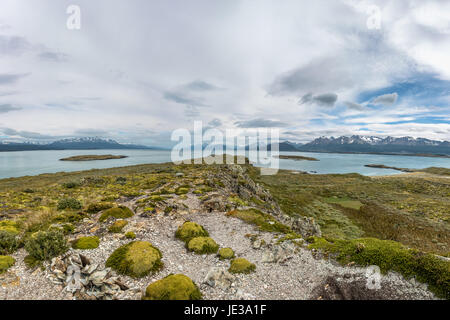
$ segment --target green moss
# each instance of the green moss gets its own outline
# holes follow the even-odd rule
[[[383,240],[372,238],[367,238],[348,240],[326,240],[322,238],[313,237],[308,239],[310,249],[314,249],[321,250],[334,256],[340,262],[344,264],[352,262],[362,266],[377,265],[384,274],[390,270],[398,272],[407,278],[414,276],[420,281],[428,284],[429,289],[439,296],[450,299],[450,263],[442,260],[431,254],[423,253],[413,249],[410,249],[395,241]]]
[[[250,209],[246,210],[234,210],[227,213],[227,216],[230,216],[238,218],[250,224],[256,225],[261,231],[273,232],[288,233],[292,233],[291,229],[287,226],[278,222],[275,218],[268,214],[262,213],[261,211],[254,209]]]
[[[15,221],[7,220],[2,220],[4,221],[0,221],[0,231],[4,231],[10,233],[14,235],[18,235],[19,233],[19,229],[18,225]]]
[[[254,272],[256,268],[255,264],[254,264],[243,258],[237,258],[231,261],[230,269],[229,267],[228,271],[231,273],[244,273],[246,274]]]
[[[245,207],[243,206],[248,206],[248,203],[237,196],[233,196],[228,198],[228,201],[238,206]]]
[[[48,231],[39,231],[32,234],[25,242],[25,248],[29,255],[35,259],[40,261],[47,260],[54,257],[59,255],[67,251],[68,247],[67,242],[62,232],[54,230]]]
[[[221,260],[230,259],[234,258],[235,254],[233,250],[230,248],[221,248],[218,253],[219,259]]]
[[[113,217],[117,219],[123,219],[128,218],[133,216],[135,214],[127,207],[123,206],[119,206],[119,207],[112,208],[105,210],[102,214],[99,219],[100,222],[104,222],[106,220],[110,217]]]
[[[75,249],[84,249],[82,250],[90,249],[94,249],[98,247],[100,242],[99,238],[96,236],[92,236],[88,237],[83,237],[79,238],[72,243],[72,247]]]
[[[110,203],[104,202],[100,202],[98,203],[94,203],[90,204],[86,210],[86,212],[91,213],[89,214],[94,214],[99,212],[105,210],[112,208],[114,206]]]
[[[142,299],[145,300],[198,300],[202,299],[202,295],[195,283],[188,277],[184,275],[180,274],[173,275],[173,274],[166,277],[151,284],[146,288],[146,292]]]
[[[197,254],[204,254],[217,253],[217,252],[219,248],[218,244],[211,238],[209,237],[195,237],[190,240],[186,245],[188,250],[191,251],[195,252]]]
[[[130,231],[126,233],[125,232],[125,237],[128,239],[134,239],[136,238],[136,234],[134,232]]]
[[[0,274],[6,271],[7,271],[7,269],[15,264],[15,260],[14,258],[10,256],[6,256],[0,255]]]
[[[159,195],[152,195],[150,196],[150,200],[153,200],[151,201],[157,202],[164,201],[164,198]]]
[[[162,268],[163,264],[161,260],[162,256],[161,252],[149,242],[139,241],[134,241],[120,247],[113,252],[106,262],[106,267],[110,267],[120,274],[128,275],[137,278],[145,276],[151,272],[155,272]]]
[[[120,233],[124,227],[128,224],[128,221],[124,220],[117,220],[108,228],[109,232],[116,233]]]
[[[181,226],[177,229],[176,234],[176,238],[180,239],[186,242],[195,237],[208,237],[209,233],[200,225],[194,222],[187,221]]]
[[[175,194],[180,195],[187,194],[189,192],[190,188],[191,187],[180,187],[176,189]]]

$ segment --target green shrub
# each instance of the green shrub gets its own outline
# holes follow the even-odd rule
[[[208,237],[209,233],[200,225],[194,222],[190,222],[188,221],[178,228],[176,232],[176,238],[177,238],[186,242],[190,240],[195,237]]]
[[[13,257],[9,256],[0,255],[0,274],[6,271],[7,271],[7,269],[15,264],[15,260]]]
[[[119,206],[119,207],[112,208],[105,210],[102,214],[99,219],[100,222],[104,222],[106,220],[110,217],[113,217],[117,219],[123,219],[128,218],[133,216],[135,214],[127,207],[123,206]]]
[[[81,185],[79,182],[72,181],[70,182],[63,183],[63,187],[69,189],[75,188]]]
[[[159,270],[164,266],[161,260],[162,256],[161,252],[149,242],[141,241],[134,241],[120,247],[113,252],[106,262],[106,267],[110,267],[120,274],[122,274],[137,278],[143,277],[147,275],[151,272],[155,272]]]
[[[187,249],[194,252],[198,254],[213,253],[217,253],[217,252],[219,248],[218,244],[211,238],[209,237],[195,237],[190,240],[187,244]]]
[[[194,282],[188,277],[184,275],[180,274],[174,275],[172,274],[151,284],[146,288],[146,292],[142,299],[145,300],[198,300],[202,299],[202,295],[200,291]]]
[[[431,254],[424,253],[414,249],[410,249],[395,241],[383,240],[372,238],[367,238],[348,240],[326,240],[322,238],[313,237],[308,239],[310,249],[322,250],[326,253],[331,254],[340,262],[345,265],[350,262],[354,262],[359,265],[364,266],[377,265],[383,274],[390,270],[398,272],[407,278],[414,276],[420,281],[428,284],[428,288],[437,295],[450,300],[450,263],[442,260]]]
[[[58,202],[57,209],[59,210],[63,210],[67,209],[78,210],[82,208],[82,206],[81,202],[75,199],[71,198],[64,198],[66,199],[62,199]]]
[[[91,236],[89,237],[83,237],[76,239],[78,240],[73,241],[72,246],[75,249],[80,249],[84,250],[89,249],[93,249],[98,248],[100,241],[98,237],[96,236]]]
[[[221,260],[230,259],[234,258],[235,254],[233,250],[230,248],[221,248],[218,253],[219,259]]]
[[[256,268],[255,264],[254,264],[243,258],[237,258],[233,260],[232,259],[230,267],[228,271],[231,273],[244,273],[246,274],[254,272]]]
[[[25,248],[31,257],[39,261],[47,260],[64,253],[68,250],[67,242],[62,232],[53,230],[48,231],[39,231],[32,234],[25,242]]]
[[[136,238],[136,234],[134,232],[130,231],[126,233],[125,232],[125,237],[128,239],[134,239]]]
[[[0,230],[0,255],[8,254],[12,253],[17,250],[19,246],[19,242],[16,235],[7,231],[3,230]]]
[[[90,204],[86,210],[87,213],[94,214],[104,210],[112,208],[114,206],[110,203],[104,202],[100,202],[98,203],[94,203]]]
[[[128,221],[124,220],[117,220],[110,226],[108,230],[113,233],[120,233],[124,227],[128,224]]]

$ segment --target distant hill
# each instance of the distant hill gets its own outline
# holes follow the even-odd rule
[[[421,154],[432,155],[450,155],[450,142],[446,141],[439,141],[422,138],[402,137],[398,138],[390,137],[383,138],[374,136],[363,136],[356,135],[352,136],[342,136],[337,138],[331,137],[321,137],[316,139],[309,143],[302,145],[285,142],[280,143],[280,151],[322,152],[341,153],[367,153],[390,154],[410,154],[417,155]]]
[[[128,144],[121,144],[114,140],[108,139],[103,139],[95,137],[87,137],[83,138],[72,138],[59,140],[51,143],[45,144],[19,143],[0,143],[0,151],[21,151],[44,150],[89,150],[112,149],[160,149],[155,147],[149,147],[140,145]]]

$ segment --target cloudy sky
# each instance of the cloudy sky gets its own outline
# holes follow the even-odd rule
[[[172,130],[179,128],[192,129],[194,120],[202,120],[205,126],[223,128],[280,127],[282,138],[298,142],[309,141],[318,136],[363,135],[423,137],[450,141],[450,0],[341,1],[259,0],[141,0],[123,1],[101,0],[1,0],[0,5],[0,140],[27,140],[43,141],[72,136],[101,136],[127,142],[161,145],[167,144]],[[81,8],[81,29],[67,29],[67,9],[73,3]]]

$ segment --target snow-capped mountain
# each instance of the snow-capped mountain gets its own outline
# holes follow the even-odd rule
[[[352,135],[354,136],[328,137],[320,137],[311,142],[297,148],[300,151],[323,152],[344,152],[367,153],[389,153],[412,154],[421,154],[450,155],[450,143],[447,141],[437,141],[424,138],[402,137],[386,137],[368,136]]]
[[[111,139],[104,139],[97,137],[83,137],[81,138],[72,138],[64,139],[45,144],[21,143],[14,142],[6,143],[0,143],[0,151],[16,151],[39,150],[84,150],[107,149],[157,149],[155,148],[139,145],[127,144],[123,144]]]

